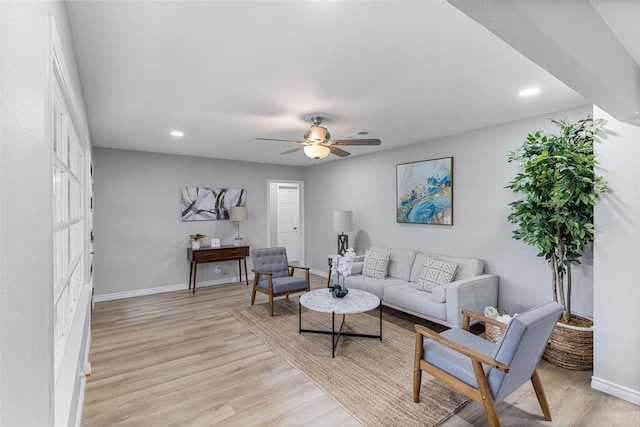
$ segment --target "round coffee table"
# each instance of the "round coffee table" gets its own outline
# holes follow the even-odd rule
[[[355,289],[349,289],[348,295],[343,298],[335,298],[328,288],[315,290],[302,294],[299,299],[299,333],[306,332],[328,334],[332,334],[332,357],[334,357],[337,345],[341,336],[351,336],[373,338],[378,338],[382,341],[382,305],[380,299],[372,293]],[[375,309],[379,307],[379,334],[377,335],[343,332],[346,314],[353,314],[367,312]],[[332,313],[332,327],[331,331],[325,330],[311,330],[302,328],[302,306],[315,312]],[[337,332],[335,325],[335,314],[342,314],[342,322]]]

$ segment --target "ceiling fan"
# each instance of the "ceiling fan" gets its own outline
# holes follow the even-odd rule
[[[381,145],[380,139],[341,139],[331,140],[327,128],[320,126],[325,117],[319,116],[311,117],[312,125],[309,131],[305,132],[303,141],[281,139],[263,138],[254,138],[258,140],[277,141],[294,142],[301,145],[300,146],[280,154],[290,154],[298,151],[303,150],[307,156],[313,159],[324,159],[331,153],[340,157],[345,157],[350,155],[350,153],[337,147],[337,146],[356,145]]]

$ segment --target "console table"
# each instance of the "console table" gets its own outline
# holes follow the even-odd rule
[[[244,264],[246,285],[248,286],[248,275],[246,259],[249,255],[249,246],[237,246],[228,245],[215,248],[211,247],[205,247],[198,249],[187,248],[187,257],[190,263],[189,290],[193,282],[193,293],[195,293],[196,287],[196,281],[197,265],[201,263],[207,263],[234,260],[238,260],[240,280],[242,280],[242,261]]]

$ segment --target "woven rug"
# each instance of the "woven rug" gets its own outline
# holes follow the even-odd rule
[[[357,419],[363,426],[438,426],[468,402],[467,398],[424,373],[420,403],[414,403],[412,398],[413,358],[416,333],[383,319],[383,339],[344,336],[340,338],[335,357],[331,358],[331,335],[308,333],[300,334],[298,330],[298,298],[290,298],[276,301],[274,318],[269,316],[267,304],[261,304],[234,310],[230,313],[282,358],[305,375]],[[368,314],[347,315],[346,331],[370,334],[377,334],[379,330],[377,310]],[[304,329],[331,330],[331,314],[314,312],[303,308],[302,321]],[[337,328],[342,316],[336,315]]]

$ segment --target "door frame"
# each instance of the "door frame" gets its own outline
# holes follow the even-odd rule
[[[274,247],[277,243],[277,217],[276,213],[277,201],[277,188],[279,184],[289,185],[294,184],[298,185],[299,193],[298,204],[299,202],[299,222],[299,265],[306,265],[305,237],[304,192],[304,181],[292,180],[287,180],[267,179],[267,238],[266,247]]]

